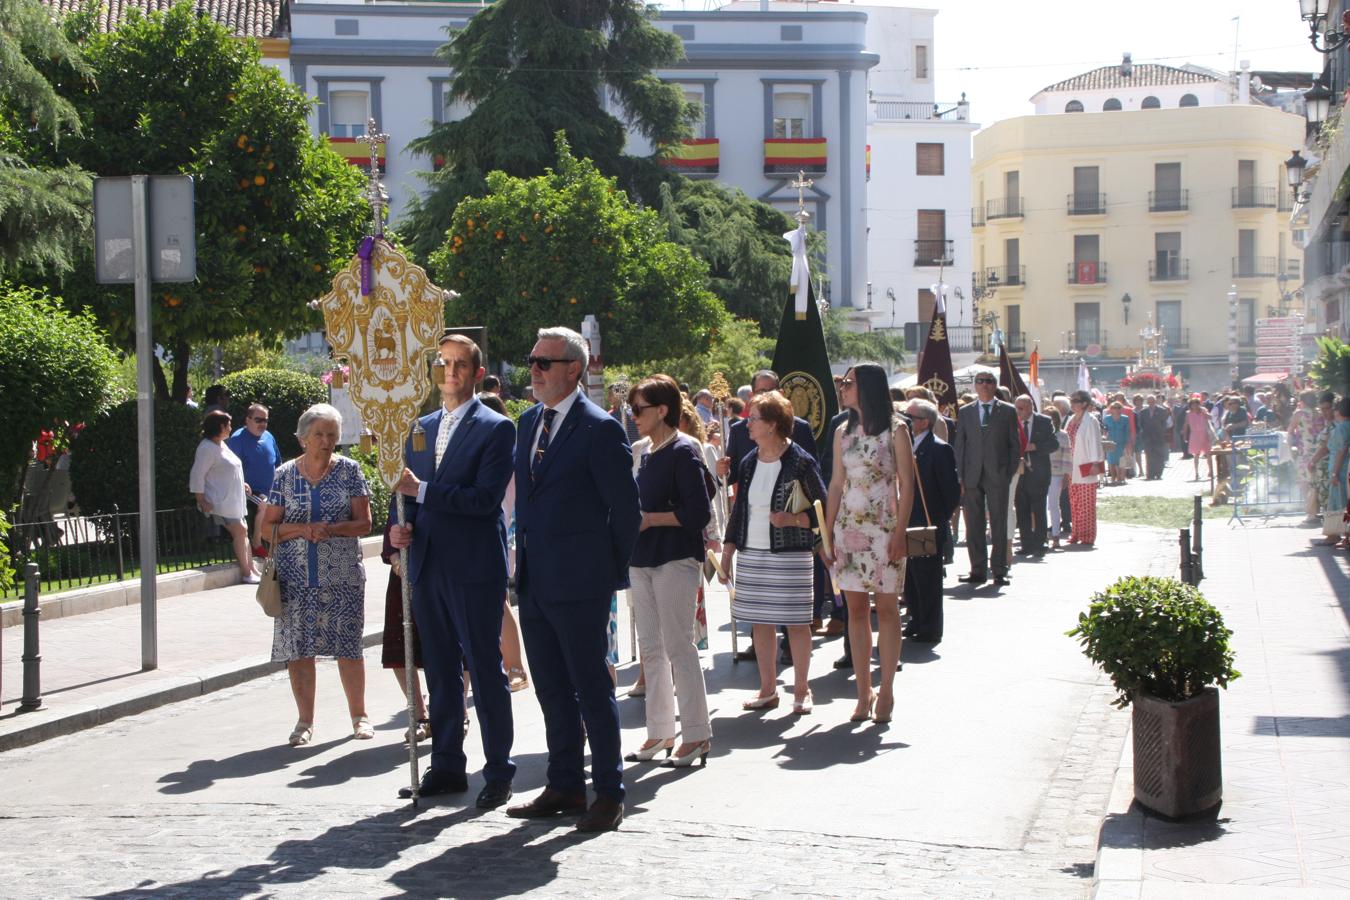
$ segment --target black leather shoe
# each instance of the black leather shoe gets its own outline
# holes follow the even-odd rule
[[[485,810],[495,809],[505,804],[513,796],[510,782],[502,781],[488,781],[476,799],[476,807]]]
[[[586,811],[586,799],[584,794],[568,794],[547,786],[536,798],[528,803],[507,808],[506,813],[511,818],[543,818],[568,813],[580,813]]]
[[[757,659],[756,652],[753,646],[748,648],[737,653],[734,658],[739,661],[754,661]]]
[[[595,832],[616,830],[623,819],[624,807],[622,803],[604,796],[597,796],[596,800],[579,820],[576,825],[576,830],[583,832]]]
[[[834,669],[853,669],[853,663],[850,654],[846,654],[834,661],[833,666]]]
[[[467,776],[462,773],[456,774],[444,773],[433,768],[428,770],[423,774],[419,787],[419,796],[427,797],[453,793],[462,793],[468,790]],[[403,799],[408,799],[412,797],[412,791],[410,787],[399,788],[398,796]]]
[[[1008,586],[1010,583],[1010,576],[1003,575],[993,577],[993,583],[997,586]]]
[[[913,642],[925,644],[936,644],[941,643],[942,639],[940,636],[936,636],[923,634],[916,634],[912,636],[905,636]]]
[[[960,582],[975,585],[983,584],[987,579],[987,575],[981,575],[971,574],[966,576],[962,576],[957,580]]]

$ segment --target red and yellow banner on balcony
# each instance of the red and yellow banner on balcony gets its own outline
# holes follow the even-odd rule
[[[339,137],[329,137],[329,143],[333,150],[345,159],[349,163],[365,169],[369,169],[370,157],[370,149],[369,144],[358,142],[355,138]],[[381,145],[378,163],[381,172],[385,172],[386,164],[383,145]]]
[[[668,154],[661,159],[664,165],[686,172],[697,173],[718,173],[720,163],[720,140],[715,138],[689,139],[669,149]]]
[[[827,139],[821,138],[777,139],[764,139],[764,164],[766,171],[788,171],[825,172],[827,163]]]

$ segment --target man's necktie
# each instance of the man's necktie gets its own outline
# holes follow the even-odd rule
[[[544,457],[549,441],[552,423],[556,415],[556,409],[544,409],[543,418],[538,441],[531,466],[531,477],[534,477]]]
[[[980,403],[981,411],[981,427],[986,427],[988,423],[989,411],[989,403]]]
[[[455,416],[451,414],[444,417],[438,432],[434,448],[435,460],[435,468],[438,469],[446,451],[452,430],[457,420]]]

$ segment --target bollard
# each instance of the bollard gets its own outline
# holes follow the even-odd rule
[[[31,711],[40,708],[42,704],[40,684],[39,619],[39,572],[37,563],[30,561],[24,564],[25,589],[23,610],[24,640],[22,659],[22,693],[19,711]]]
[[[1190,541],[1190,533],[1188,529],[1181,529],[1179,533],[1180,557],[1180,579],[1184,584],[1195,585],[1193,562]]]
[[[1193,505],[1193,522],[1192,526],[1193,536],[1192,548],[1193,548],[1192,561],[1194,584],[1198,585],[1200,581],[1204,579],[1202,533],[1203,505],[1201,495],[1195,495]]]
[[[116,542],[117,556],[117,578],[119,582],[125,580],[125,567],[123,551],[123,542],[122,523],[119,506],[113,503],[113,534]]]

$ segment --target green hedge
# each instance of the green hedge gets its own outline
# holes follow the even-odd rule
[[[71,445],[71,473],[72,491],[83,513],[91,515],[113,512],[114,503],[124,513],[133,513],[139,510],[138,476],[137,401],[123,402],[88,425]],[[174,509],[192,506],[193,500],[187,482],[200,438],[200,411],[179,403],[158,400],[155,405],[155,493],[157,509]]]
[[[269,408],[269,430],[277,442],[283,461],[299,456],[300,448],[295,432],[300,415],[313,404],[329,402],[328,388],[319,378],[288,370],[255,368],[245,370],[223,377],[220,382],[231,394],[229,410],[234,428],[242,427],[248,406],[256,402]]]
[[[347,454],[359,464],[370,491],[371,504],[372,534],[382,534],[388,519],[391,493],[384,483],[379,473],[377,457],[377,451],[373,449],[368,453],[363,453],[358,446],[347,448]]]

